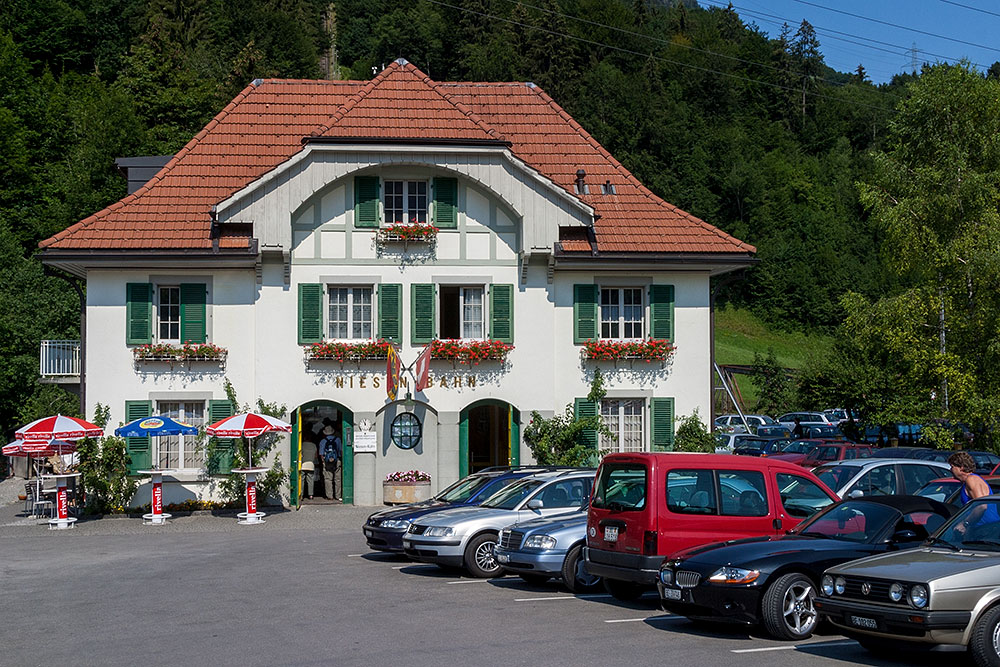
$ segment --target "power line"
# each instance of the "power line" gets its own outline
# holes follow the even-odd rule
[[[939,0],[942,2],[952,5],[994,16],[1000,17],[1000,13],[994,12],[953,1],[954,0]]]
[[[447,3],[440,0],[427,0],[429,3],[515,25],[520,27],[570,39],[588,44],[659,61],[674,65],[738,80],[749,83],[754,83],[800,94],[801,89],[734,74],[694,65],[647,53],[632,50],[556,31],[538,26],[534,26],[503,17]],[[863,107],[885,112],[894,112],[890,108],[850,101],[816,92],[806,92],[805,94],[816,98],[827,99],[854,106]]]
[[[916,33],[979,48],[1000,52],[1000,49],[937,34],[869,17],[825,6],[805,0],[794,0],[794,2],[845,15],[883,25],[913,32]]]

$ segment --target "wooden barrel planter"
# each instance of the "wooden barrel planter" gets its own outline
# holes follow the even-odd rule
[[[396,482],[383,482],[383,502],[388,505],[403,504],[418,502],[431,498],[430,481],[402,482]]]

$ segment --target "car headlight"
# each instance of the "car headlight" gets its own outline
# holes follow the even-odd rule
[[[828,596],[832,596],[834,592],[834,578],[830,575],[824,575],[821,580],[821,588],[824,595]]]
[[[916,584],[910,588],[909,597],[909,601],[912,606],[919,609],[926,607],[929,599],[927,586],[920,584]]]
[[[407,530],[411,525],[410,521],[402,519],[386,519],[381,522],[380,526],[383,528]]]
[[[903,598],[905,589],[903,585],[897,582],[891,585],[889,591],[889,595],[890,599],[894,602],[900,602]]]
[[[844,578],[837,576],[834,581],[834,589],[836,593],[841,595],[845,593],[846,587],[846,582]]]
[[[673,582],[673,569],[664,568],[659,571],[659,577],[661,582],[666,585],[671,585]]]
[[[533,535],[527,538],[523,545],[524,548],[553,549],[556,545],[556,539],[548,535],[541,534],[543,535]]]
[[[729,566],[725,566],[718,570],[709,577],[709,581],[716,583],[737,584],[746,584],[755,581],[760,575],[760,571]]]
[[[423,535],[432,537],[441,536],[449,536],[454,534],[454,528],[449,526],[430,526],[424,531]]]

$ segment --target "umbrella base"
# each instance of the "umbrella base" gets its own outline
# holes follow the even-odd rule
[[[58,529],[60,530],[73,528],[77,518],[73,517],[62,519],[57,518],[49,520],[49,529],[54,530]]]
[[[238,524],[243,525],[263,524],[265,522],[263,518],[267,514],[262,512],[249,513],[247,512],[242,512],[237,514],[238,520]]]
[[[173,515],[164,513],[156,514],[149,513],[142,516],[143,520],[143,525],[167,525],[167,520]]]

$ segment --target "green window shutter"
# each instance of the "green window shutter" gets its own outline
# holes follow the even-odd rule
[[[182,342],[201,343],[206,343],[206,296],[207,292],[206,285],[202,283],[182,283],[180,287],[180,333]]]
[[[383,339],[398,343],[402,341],[401,301],[402,284],[380,284],[378,288],[378,305],[379,337]]]
[[[355,176],[355,227],[362,228],[377,228],[379,224],[379,178],[375,176]]]
[[[441,229],[457,229],[457,213],[458,195],[457,178],[433,178],[433,225]]]
[[[300,345],[322,342],[323,338],[323,284],[298,284],[298,341]]]
[[[513,323],[514,319],[513,300],[514,286],[510,284],[490,284],[490,338],[513,345]]]
[[[152,344],[153,324],[152,319],[153,315],[152,308],[153,285],[148,283],[126,283],[127,319],[126,343],[130,345]]]
[[[649,291],[651,320],[650,337],[656,339],[664,339],[674,342],[674,312],[675,292],[674,285],[652,285]]]
[[[574,289],[574,344],[581,344],[589,340],[597,339],[599,336],[598,323],[599,325],[598,314],[599,290],[597,285],[589,284],[575,284]]]
[[[212,474],[230,474],[232,467],[232,461],[233,449],[236,443],[236,439],[230,438],[212,438],[217,443],[211,459],[207,463],[207,469]],[[208,406],[209,425],[213,424],[234,414],[233,404],[228,400],[210,400]]]
[[[411,343],[416,344],[428,344],[435,338],[435,284],[411,284]]]
[[[132,475],[137,475],[139,470],[148,470],[152,467],[151,437],[125,437],[127,453],[130,458],[128,473]],[[144,400],[140,401],[125,401],[125,423],[152,416],[152,401]]]
[[[674,442],[674,398],[652,398],[651,403],[651,451],[672,451]]]
[[[597,403],[586,398],[576,398],[574,401],[574,415],[576,419],[580,419],[590,417],[598,416],[598,408]],[[598,434],[596,429],[586,429],[581,432],[581,439],[586,446],[593,448],[596,454],[598,446]]]

